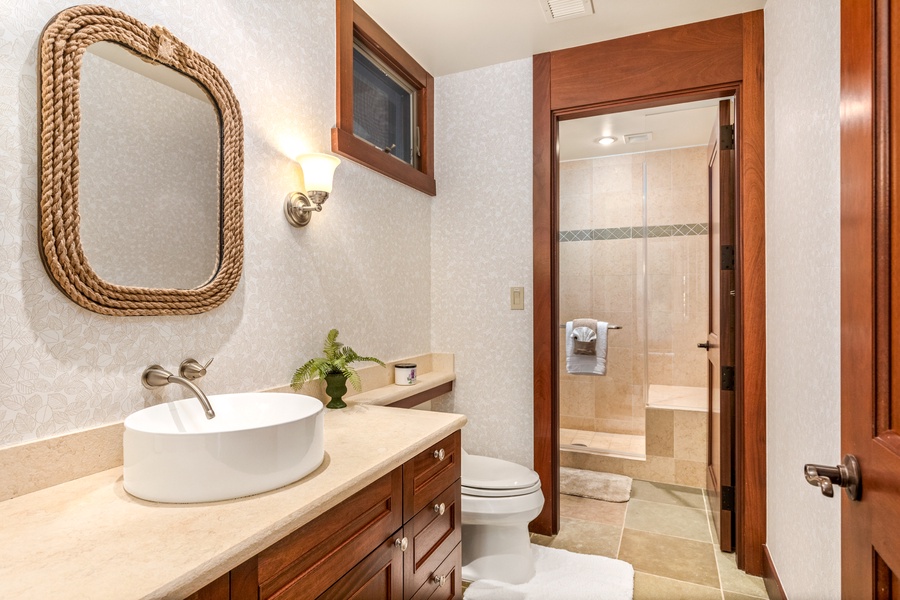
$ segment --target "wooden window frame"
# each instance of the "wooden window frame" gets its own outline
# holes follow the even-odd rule
[[[336,154],[351,159],[401,183],[432,196],[437,195],[434,174],[433,145],[434,78],[352,0],[337,0],[337,114],[336,125],[332,130],[332,151]],[[419,129],[419,145],[420,149],[419,168],[381,150],[353,134],[353,40],[357,40],[371,53],[387,65],[416,90],[416,124]]]

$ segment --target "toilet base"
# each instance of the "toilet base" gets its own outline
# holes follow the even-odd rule
[[[476,581],[482,579],[488,579],[513,584],[528,582],[535,574],[534,560],[530,545],[530,537],[526,523],[515,525],[467,525],[463,522],[462,531],[462,578],[466,581]]]

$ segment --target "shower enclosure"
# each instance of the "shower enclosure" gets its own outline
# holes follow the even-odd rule
[[[706,340],[708,329],[709,242],[708,237],[708,171],[706,142],[716,113],[708,104],[696,103],[634,114],[625,113],[625,123],[639,133],[664,138],[666,128],[696,123],[691,143],[666,147],[666,141],[625,143],[618,134],[614,143],[602,152],[573,140],[585,124],[563,122],[560,129],[559,280],[559,311],[561,324],[577,318],[592,318],[622,327],[608,330],[607,375],[600,377],[566,373],[565,328],[560,329],[559,349],[560,444],[564,451],[638,459],[651,455],[673,459],[673,470],[677,447],[693,447],[690,454],[693,485],[700,485],[705,467],[708,360],[697,344]],[[604,115],[597,123],[599,135],[612,135],[601,128],[615,126],[617,115]],[[676,439],[678,424],[687,433]]]

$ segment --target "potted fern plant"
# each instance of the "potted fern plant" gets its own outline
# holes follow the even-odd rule
[[[309,360],[296,370],[292,379],[291,384],[294,389],[299,391],[303,384],[317,375],[326,381],[326,393],[331,399],[326,408],[335,409],[347,407],[342,398],[347,391],[346,383],[348,382],[358,391],[362,390],[359,376],[355,369],[349,365],[356,362],[374,362],[386,366],[379,358],[360,356],[351,348],[336,340],[339,333],[337,329],[331,329],[328,334],[323,349],[324,356],[315,358]]]

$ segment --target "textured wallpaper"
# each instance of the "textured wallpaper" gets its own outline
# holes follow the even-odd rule
[[[788,598],[838,598],[840,594],[840,500],[825,498],[802,478],[803,463],[837,464],[840,459],[840,205],[839,76],[840,24],[838,0],[811,3],[782,0],[769,0],[765,8],[766,98],[767,391],[768,546]]]
[[[435,121],[437,196],[432,211],[432,342],[434,351],[455,352],[458,379],[452,397],[438,407],[465,413],[470,419],[462,434],[466,450],[531,465],[533,453],[532,252],[532,60],[527,59],[437,78],[436,83]],[[513,285],[526,287],[526,310],[510,311],[510,289]]]
[[[116,284],[142,287],[192,289],[207,283],[218,269],[219,231],[220,227],[219,150],[221,136],[216,111],[210,100],[195,97],[89,52],[84,54],[80,92],[81,124],[79,138],[79,190],[80,234],[86,258],[99,277]],[[202,90],[186,76],[178,76]]]
[[[283,1],[199,0],[195,2],[118,0],[107,3],[151,25],[160,24],[214,62],[229,80],[241,104],[245,133],[245,264],[240,286],[226,304],[200,316],[115,318],[91,313],[69,301],[54,286],[40,263],[37,235],[37,44],[41,30],[55,14],[73,3],[64,1],[0,0],[0,341],[0,447],[116,421],[151,403],[184,397],[183,389],[145,390],[138,381],[144,368],[154,362],[174,370],[185,357],[216,358],[201,386],[209,393],[255,390],[286,384],[295,367],[320,351],[326,332],[334,326],[357,351],[389,360],[431,351],[431,249],[432,199],[347,160],[336,170],[333,196],[305,229],[290,228],[281,211],[285,195],[300,185],[293,157],[308,151],[328,151],[335,112],[335,6],[332,0]],[[530,194],[505,195],[530,205]],[[530,117],[518,127],[530,130]]]

